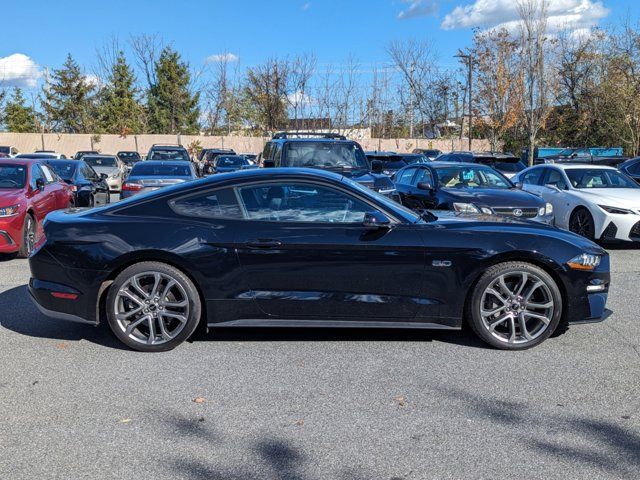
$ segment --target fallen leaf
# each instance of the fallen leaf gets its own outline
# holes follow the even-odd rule
[[[57,345],[56,343],[56,348],[60,349],[64,349],[67,348],[68,344],[64,343],[58,343]]]
[[[120,423],[125,424],[127,424],[131,422],[132,420],[128,418],[120,420]]]
[[[404,407],[406,404],[406,400],[404,396],[397,396],[394,398],[400,407]]]
[[[205,398],[201,396],[196,396],[192,401],[197,404],[203,404],[207,401],[206,400]]]
[[[298,420],[295,423],[296,426],[303,426],[304,424],[304,420],[302,419]]]

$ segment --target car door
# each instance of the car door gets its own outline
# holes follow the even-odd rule
[[[407,167],[397,172],[392,178],[394,181],[396,189],[401,200],[402,204],[410,208],[414,208],[408,203],[407,197],[412,188],[411,181],[416,172],[416,167]]]
[[[109,203],[109,188],[105,180],[100,177],[91,166],[85,164],[83,173],[85,178],[92,184],[92,187],[95,205],[104,205]]]
[[[438,205],[438,201],[436,193],[436,187],[431,169],[427,167],[419,167],[417,172],[411,181],[411,190],[408,196],[408,200],[414,207],[417,210],[435,209]],[[431,185],[431,188],[420,188],[421,184]]]
[[[533,167],[525,171],[520,174],[520,182],[522,185],[522,190],[539,195],[541,195],[543,190],[542,183],[544,177],[546,172],[546,167],[539,166],[541,167]]]
[[[557,226],[564,226],[568,225],[568,218],[571,213],[573,206],[567,198],[567,191],[569,190],[568,181],[563,171],[559,168],[546,167],[541,178],[540,196],[547,202],[552,204],[554,211],[554,216]]]
[[[39,164],[35,163],[31,165],[30,193],[31,197],[30,202],[33,209],[38,227],[38,237],[42,227],[42,222],[47,214],[55,208],[55,195],[52,194],[51,187],[46,184],[46,179]],[[41,181],[42,188],[38,189],[38,182]]]
[[[66,190],[58,180],[56,176],[47,165],[41,164],[39,165],[45,178],[48,194],[54,198],[51,206],[52,210],[56,210],[66,208],[68,205],[68,195]]]
[[[273,181],[238,187],[237,192],[246,220],[237,237],[239,262],[258,305],[265,315],[281,318],[353,319],[358,320],[401,318],[410,319],[414,317],[424,295],[424,255],[423,242],[415,227],[394,221],[392,228],[369,230],[363,226],[364,213],[378,209],[366,199],[330,185],[305,181]]]

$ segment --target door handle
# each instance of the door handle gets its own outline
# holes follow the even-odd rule
[[[251,249],[274,249],[282,246],[282,242],[280,241],[268,239],[259,239],[255,240],[250,240],[245,243],[246,246]]]

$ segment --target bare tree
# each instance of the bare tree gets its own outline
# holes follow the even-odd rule
[[[549,115],[553,106],[553,102],[557,88],[557,78],[550,69],[551,62],[547,65],[547,57],[551,55],[552,41],[547,33],[548,11],[548,5],[547,0],[518,0],[517,9],[521,20],[520,27],[521,69],[523,73],[523,101],[525,113],[525,124],[528,146],[528,164],[533,165],[536,140],[539,132]]]
[[[272,57],[262,64],[248,69],[245,93],[248,101],[252,103],[255,110],[256,122],[264,132],[272,132],[282,128],[287,119],[286,102],[288,76],[290,71],[290,64],[285,60],[280,60]]]
[[[151,35],[143,34],[136,36],[131,36],[130,43],[138,67],[142,72],[146,80],[149,87],[156,83],[155,69],[155,65],[160,53],[165,45],[164,40],[157,34]]]
[[[290,63],[290,70],[287,78],[288,82],[286,99],[289,106],[292,111],[294,119],[297,125],[299,119],[304,119],[305,115],[305,109],[313,101],[309,95],[310,82],[315,72],[317,62],[315,55],[306,53],[294,58]]]

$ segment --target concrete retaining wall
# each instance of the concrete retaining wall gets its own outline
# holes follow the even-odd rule
[[[80,150],[97,150],[103,153],[115,153],[122,150],[135,150],[145,155],[153,143],[180,143],[187,146],[198,139],[204,148],[230,148],[239,153],[259,153],[269,137],[214,136],[162,135],[133,135],[125,137],[117,135],[99,135],[99,143],[92,140],[96,136],[89,134],[37,134],[27,133],[23,134],[0,132],[0,145],[16,147],[20,153],[27,153],[42,149],[51,150],[71,156]],[[379,150],[403,152],[409,152],[415,148],[436,148],[443,151],[458,150],[467,150],[468,142],[466,138],[461,141],[453,140],[397,139],[360,139],[360,143],[365,150]],[[489,150],[489,142],[485,140],[473,140],[473,150]]]

